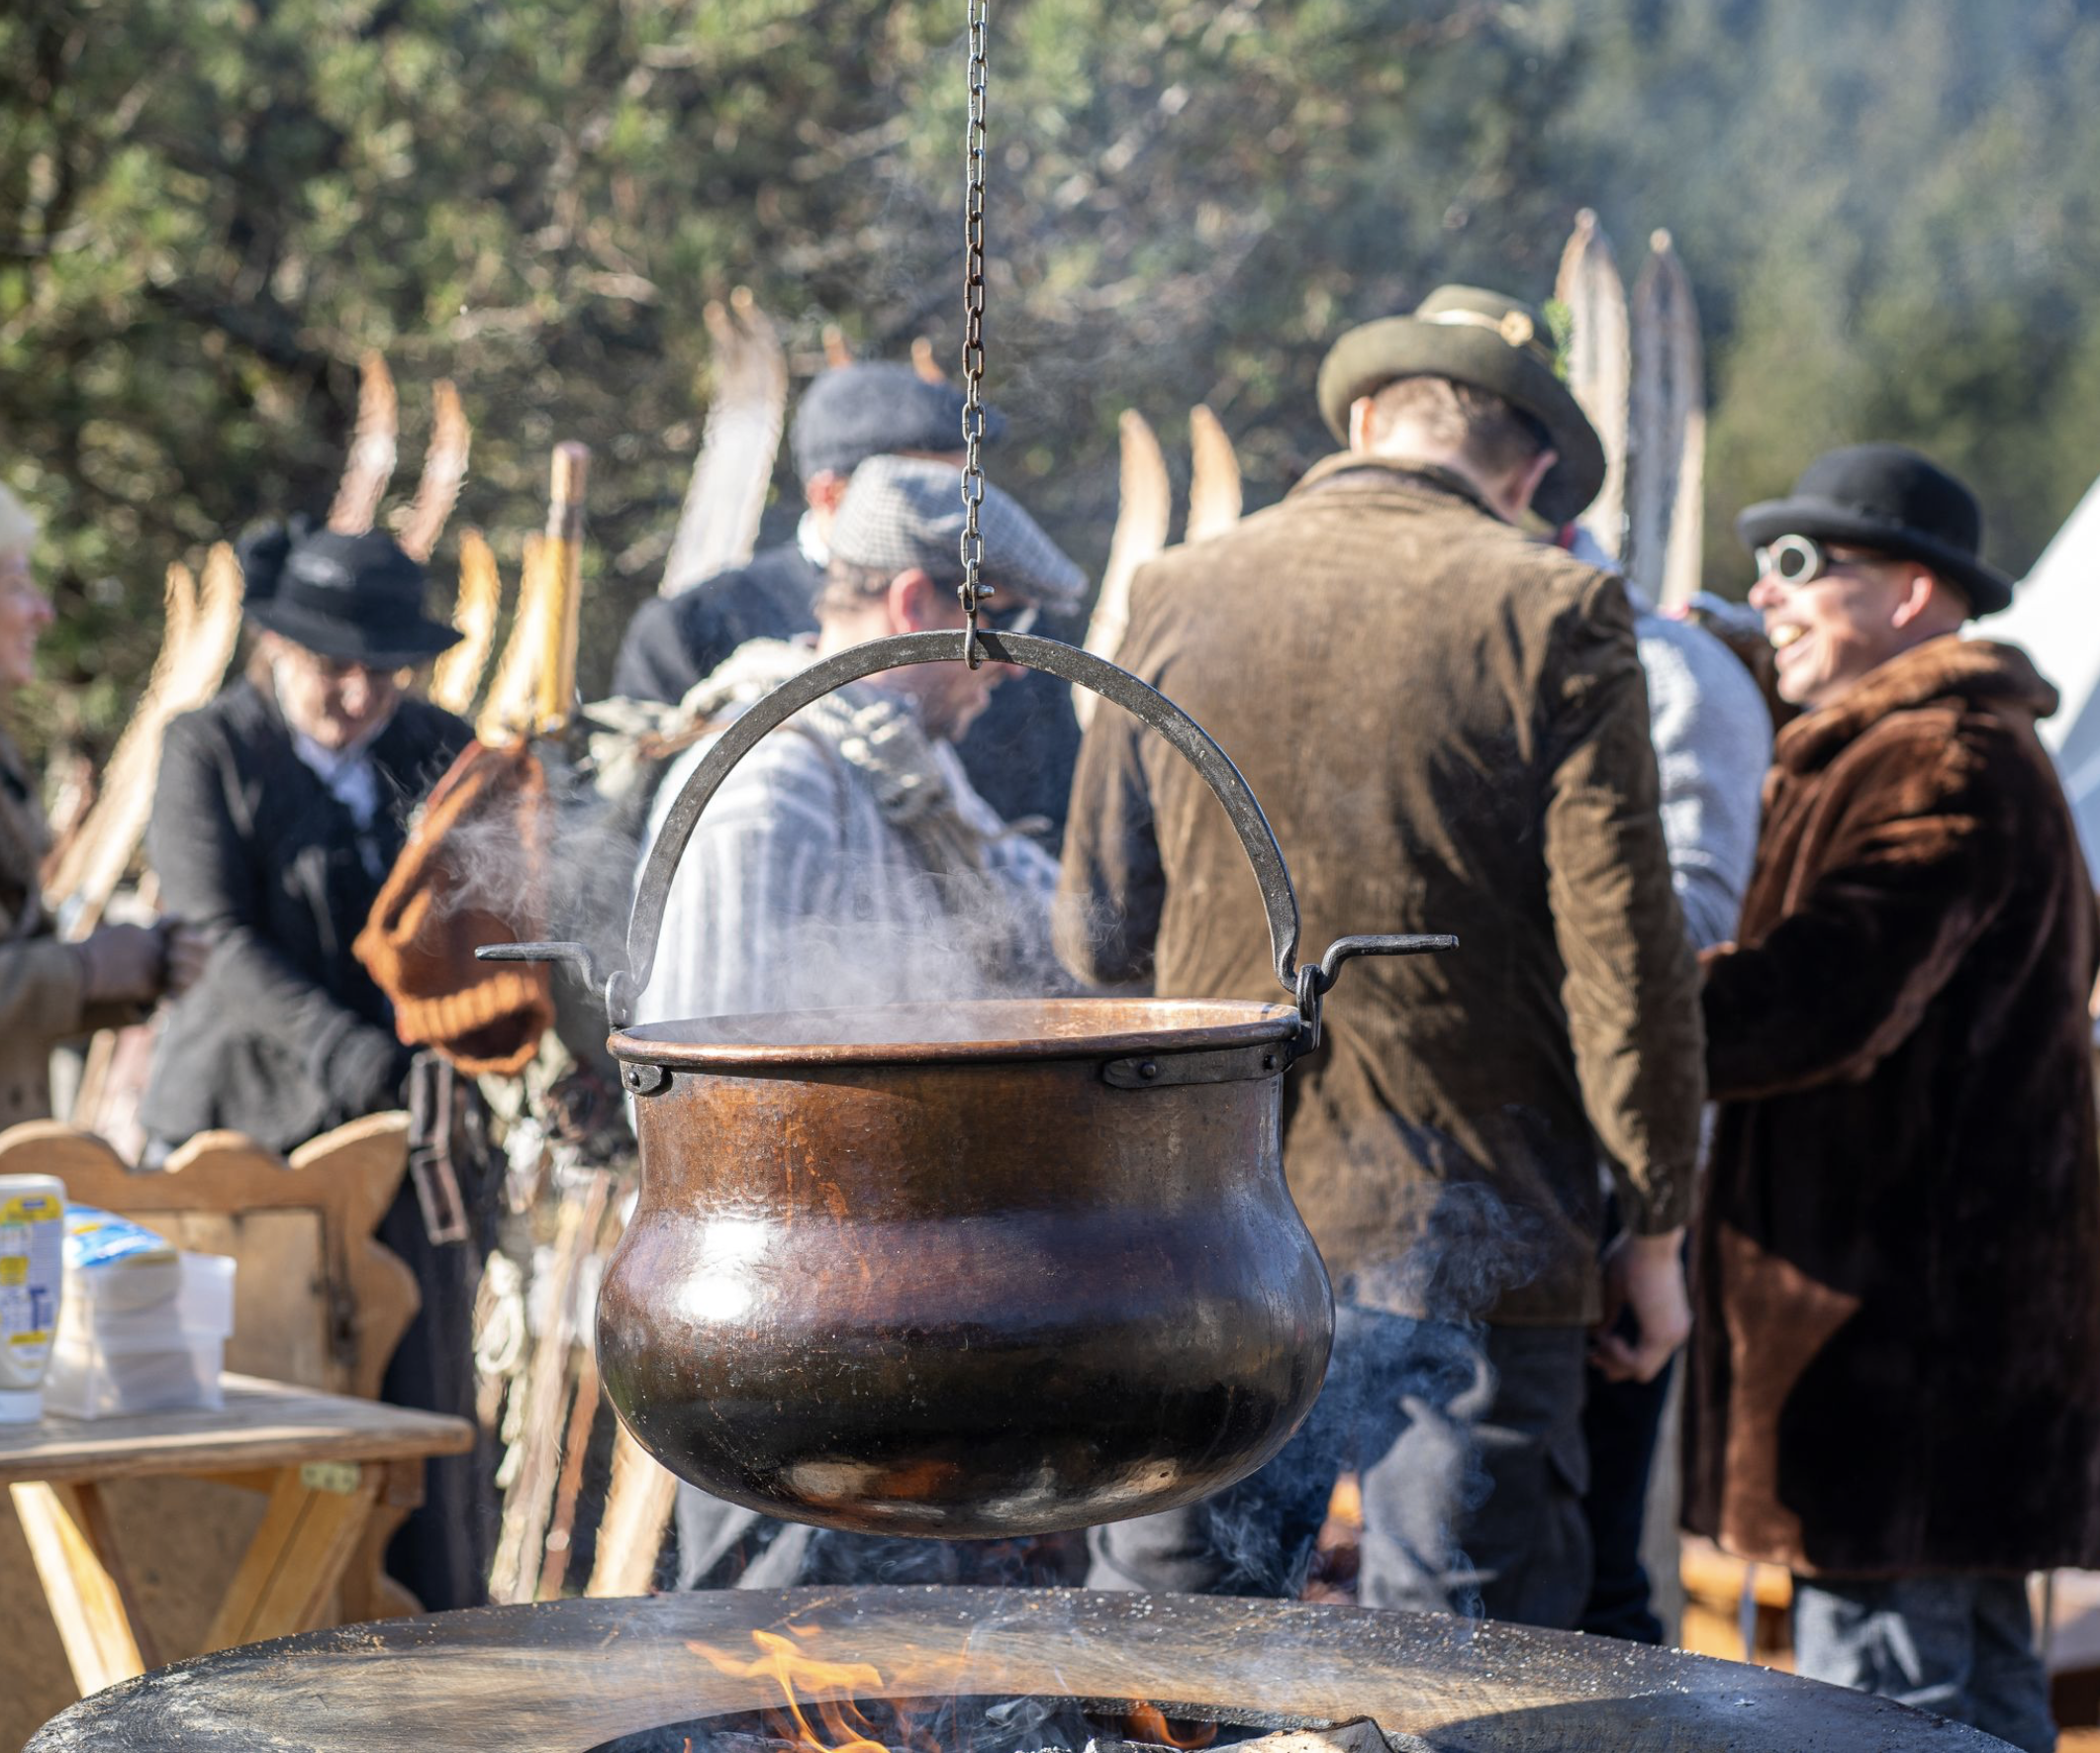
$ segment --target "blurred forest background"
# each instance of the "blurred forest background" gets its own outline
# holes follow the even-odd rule
[[[13,0],[0,15],[0,472],[48,526],[39,565],[61,610],[21,728],[31,745],[112,734],[152,659],[164,567],[264,514],[325,509],[345,449],[361,350],[383,348],[402,390],[404,490],[420,454],[431,380],[456,379],[475,430],[469,485],[433,571],[448,592],[458,531],[483,527],[513,574],[523,536],[542,521],[549,445],[576,437],[594,448],[584,683],[602,685],[629,608],[656,587],[709,394],[704,303],[747,283],[786,334],[798,384],[820,365],[822,327],[837,323],[862,356],[898,356],[922,334],[951,361],[959,340],[963,0]],[[1543,298],[1575,210],[1597,207],[1631,276],[1651,228],[1670,227],[1699,295],[1709,345],[1708,585],[1739,596],[1749,581],[1729,521],[1830,444],[1876,436],[1913,441],[1970,478],[1985,496],[1990,557],[2022,573],[2100,468],[2099,0],[1002,0],[993,11],[990,394],[1012,424],[991,466],[1096,571],[1114,517],[1116,414],[1138,407],[1174,451],[1192,402],[1207,401],[1239,444],[1252,507],[1273,499],[1329,446],[1311,402],[1313,368],[1336,332],[1461,277]],[[797,498],[783,457],[775,500]]]

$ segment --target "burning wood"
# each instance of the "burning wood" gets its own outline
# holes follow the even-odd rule
[[[1174,1717],[1157,1702],[1084,1702],[1073,1697],[978,1696],[968,1687],[968,1650],[948,1660],[931,1651],[907,1673],[888,1675],[872,1663],[832,1654],[821,1641],[837,1635],[815,1624],[789,1621],[777,1629],[753,1628],[749,1655],[691,1638],[684,1646],[729,1680],[762,1682],[780,1694],[779,1704],[675,1726],[653,1744],[673,1745],[672,1735],[695,1753],[1193,1753],[1229,1748],[1235,1753],[1428,1753],[1427,1744],[1409,1735],[1387,1733],[1368,1714],[1330,1725],[1307,1723],[1268,1732],[1260,1717],[1251,1723],[1228,1707],[1175,1706],[1193,1713]]]
[[[1429,1745],[1410,1735],[1389,1734],[1369,1716],[1360,1716],[1329,1727],[1296,1728],[1277,1731],[1232,1743],[1233,1753],[1430,1753]],[[1133,1733],[1151,1736],[1157,1728],[1157,1738],[1116,1740],[1097,1737],[1088,1743],[1087,1753],[1183,1753],[1188,1748],[1212,1746],[1219,1726],[1212,1722],[1199,1725],[1210,1732],[1197,1740],[1177,1737],[1157,1706],[1147,1704],[1132,1712],[1128,1720]]]

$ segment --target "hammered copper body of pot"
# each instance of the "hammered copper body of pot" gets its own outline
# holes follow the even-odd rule
[[[1243,776],[1181,709],[1114,665],[1052,639],[979,633],[981,653],[1082,684],[1142,717],[1203,774],[1227,812],[1261,886],[1278,979],[1295,1004],[1063,999],[716,1018],[629,1028],[635,995],[647,986],[672,874],[706,804],[738,759],[803,706],[860,677],[910,663],[970,660],[962,633],[900,635],[832,654],[755,703],[717,738],[667,812],[638,883],[623,966],[603,986],[623,1087],[632,1097],[644,1178],[639,1206],[609,1267],[597,1310],[601,1368],[612,1400],[638,1442],[672,1471],[721,1498],[794,1519],[869,1531],[963,1537],[1047,1533],[1186,1504],[1246,1476],[1283,1446],[1317,1395],[1332,1337],[1332,1298],[1316,1249],[1287,1191],[1279,1153],[1281,1080],[1292,1059],[1318,1045],[1320,998],[1347,957],[1452,947],[1448,937],[1341,938],[1318,964],[1297,965],[1298,911],[1280,848]],[[581,945],[522,943],[480,951],[485,957],[568,959],[598,977]]]
[[[1298,1019],[1289,1006],[1070,1000],[735,1020],[631,1029],[614,1036],[614,1052],[665,1081],[634,1103],[646,1187],[599,1297],[599,1360],[612,1401],[644,1446],[693,1483],[740,1504],[831,1526],[967,1537],[1084,1526],[1203,1497],[1271,1456],[1312,1404],[1333,1330],[1326,1275],[1285,1187],[1279,1148],[1280,1085]],[[783,1034],[814,1032],[827,1044],[780,1045]]]

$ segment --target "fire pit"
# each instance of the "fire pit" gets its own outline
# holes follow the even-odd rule
[[[393,1753],[408,1747],[567,1753],[655,1744],[705,1753],[717,1730],[749,1738],[749,1714],[782,1708],[785,1683],[761,1632],[803,1659],[792,1684],[815,1734],[810,1746],[869,1753],[823,1723],[820,1703],[907,1698],[1041,1702],[1047,1721],[1069,1701],[1144,1722],[1132,1705],[1154,1705],[1160,1718],[1260,1728],[1330,1724],[1369,1714],[1396,1739],[1413,1735],[1435,1753],[1645,1752],[1984,1753],[2001,1742],[1884,1702],[1750,1667],[1607,1640],[1447,1618],[1299,1604],[1058,1590],[871,1589],[726,1592],[489,1609],[343,1628],[201,1657],[109,1689],[52,1719],[24,1753],[224,1753],[232,1747],[294,1753]],[[939,1753],[967,1753],[961,1737]]]

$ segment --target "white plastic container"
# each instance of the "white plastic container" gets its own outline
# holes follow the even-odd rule
[[[0,1423],[35,1422],[44,1412],[42,1386],[51,1354],[63,1294],[64,1186],[56,1177],[42,1175],[0,1175]]]
[[[114,1300],[99,1293],[109,1279],[76,1272],[55,1340],[45,1398],[50,1412],[88,1419],[166,1410],[191,1409],[219,1410],[224,1404],[221,1376],[225,1341],[234,1327],[235,1261],[230,1257],[181,1253],[175,1283],[157,1306],[133,1306],[130,1285],[119,1279]]]
[[[176,1247],[159,1234],[134,1220],[93,1207],[76,1204],[69,1209],[65,1225],[65,1255],[69,1301],[89,1300],[102,1311],[121,1308],[140,1311],[164,1308],[180,1289],[181,1270]]]
[[[60,1341],[53,1347],[49,1378],[43,1393],[48,1412],[75,1418],[92,1419],[166,1410],[220,1410],[225,1403],[221,1381],[224,1341],[206,1337],[172,1343],[164,1331],[148,1348],[134,1348],[125,1343]]]
[[[185,1252],[178,1253],[159,1300],[144,1305],[138,1301],[132,1272],[113,1278],[80,1271],[68,1276],[66,1300],[57,1334],[60,1343],[75,1343],[91,1338],[168,1340],[171,1334],[224,1338],[233,1333],[236,1261],[231,1257]]]

